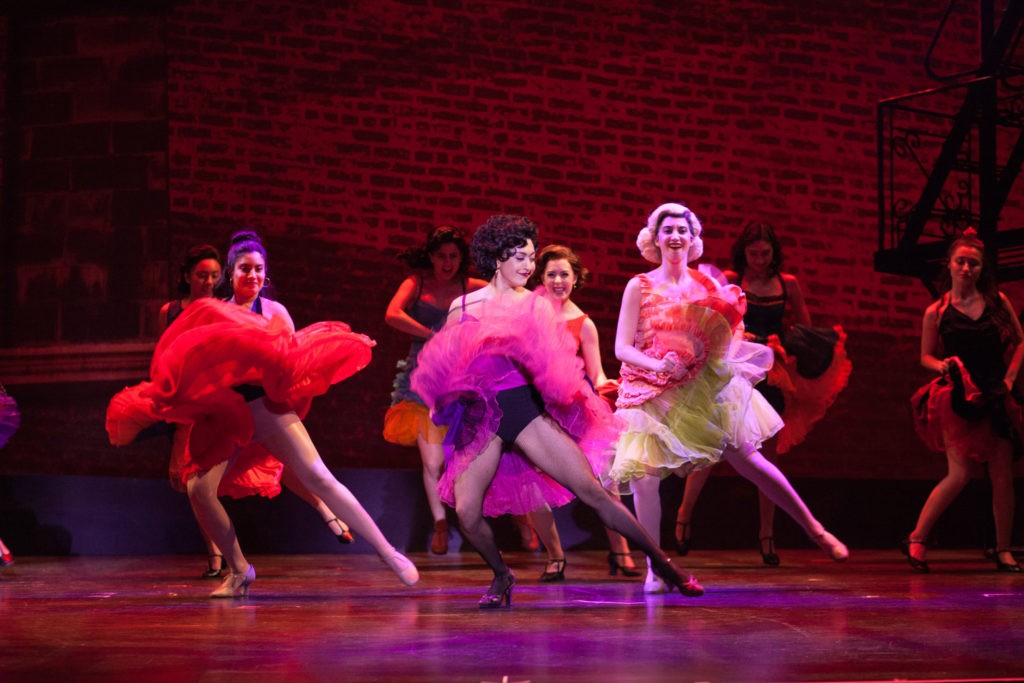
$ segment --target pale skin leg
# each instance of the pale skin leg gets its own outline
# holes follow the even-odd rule
[[[689,526],[693,518],[693,511],[697,501],[711,473],[711,467],[707,467],[687,474],[684,489],[684,495],[676,516],[675,535],[677,543],[684,540],[684,531],[686,534],[685,538],[689,538]]]
[[[544,415],[534,419],[517,437],[516,443],[528,458],[553,478],[574,493],[583,503],[593,507],[606,526],[624,535],[646,553],[667,560],[662,551],[620,501],[604,490],[594,476],[586,459],[575,442]],[[499,552],[489,525],[483,520],[482,511],[483,496],[496,471],[501,453],[501,442],[496,436],[456,481],[456,510],[465,534],[497,576],[509,572]]]
[[[426,496],[432,517],[435,522],[446,519],[446,511],[437,491],[437,487],[444,460],[444,452],[442,443],[431,443],[425,440],[421,434],[416,438],[422,462],[422,477]]]
[[[282,485],[290,490],[300,498],[316,510],[323,520],[331,529],[332,533],[338,534],[344,531],[344,528],[340,526],[337,515],[317,496],[307,489],[302,483],[289,469],[285,468],[282,473],[281,480]],[[335,526],[338,526],[337,531],[335,531]]]
[[[226,511],[217,496],[219,485],[228,466],[237,454],[205,471],[198,472],[187,481],[187,493],[195,516],[205,536],[211,539],[221,551],[228,565],[233,573],[243,573],[248,569],[248,563],[241,551],[233,525]]]
[[[933,489],[922,508],[916,525],[910,536],[910,540],[923,542],[909,544],[909,552],[916,559],[925,561],[927,553],[926,542],[937,520],[962,491],[974,474],[979,474],[982,468],[981,464],[959,454],[954,447],[946,451],[948,469],[947,474]],[[993,513],[995,521],[997,549],[1010,548],[1014,507],[1012,457],[1011,449],[1008,443],[990,456],[988,467],[992,487]],[[1010,553],[1002,553],[999,560],[1012,565],[1015,561]]]
[[[544,569],[554,571],[558,568],[550,563],[556,560],[565,560],[565,555],[556,526],[553,512],[550,508],[546,507],[526,514],[527,520],[536,532],[538,537],[547,551],[549,566]]]

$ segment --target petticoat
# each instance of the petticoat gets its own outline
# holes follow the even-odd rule
[[[598,396],[585,378],[582,360],[576,354],[576,344],[564,323],[557,319],[550,303],[535,294],[514,301],[485,301],[480,319],[466,314],[460,323],[450,323],[426,343],[419,356],[419,366],[412,376],[412,388],[431,408],[433,422],[449,427],[445,439],[445,467],[438,485],[439,498],[449,505],[455,506],[454,483],[495,435],[502,414],[496,400],[499,386],[514,387],[517,371],[540,393],[546,411],[581,448],[598,479],[607,472],[619,424],[606,402]],[[484,496],[483,515],[522,514],[547,506],[558,507],[574,499],[571,493],[514,449],[507,449],[501,456],[497,472]]]
[[[252,415],[243,396],[231,388],[242,384],[262,386],[267,395],[262,398],[270,409],[279,413],[294,411],[301,416],[308,411],[312,398],[368,365],[374,342],[339,322],[319,322],[293,333],[278,319],[269,320],[235,305],[207,297],[194,302],[168,327],[155,348],[149,381],[127,388],[115,395],[108,406],[106,428],[112,445],[129,444],[141,430],[159,420],[191,426],[182,473],[183,481],[197,471],[205,471],[232,456],[237,448],[245,447],[222,480],[223,495],[275,495],[280,489],[278,482],[282,465],[258,444],[250,443],[254,432]]]

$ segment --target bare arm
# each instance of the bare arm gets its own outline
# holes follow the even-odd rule
[[[385,315],[385,321],[389,326],[418,338],[428,339],[434,334],[431,330],[418,322],[409,315],[407,311],[414,301],[419,284],[417,276],[410,276],[403,281],[389,303]]]
[[[161,335],[169,325],[168,320],[169,309],[172,303],[173,302],[166,302],[161,308],[158,315],[158,331]]]
[[[922,366],[927,369],[942,374],[946,372],[948,364],[947,360],[938,358],[936,354],[938,350],[938,312],[939,302],[935,302],[928,307],[924,314],[922,326],[921,351],[920,360]]]
[[[263,298],[263,305],[264,315],[269,319],[279,318],[284,322],[286,326],[291,332],[295,333],[295,325],[288,311],[284,305],[276,301]]]
[[[639,279],[631,278],[624,291],[617,328],[615,343],[615,355],[621,361],[654,372],[671,372],[671,364],[662,359],[651,358],[635,347],[635,336],[638,328],[641,293]]]
[[[1018,341],[1004,378],[1004,382],[1008,390],[1012,389],[1018,375],[1024,355],[1024,341]],[[1000,293],[1000,297],[1009,312],[1018,340],[1024,340],[1024,332],[1018,319],[1011,302],[1006,296]]]
[[[785,284],[787,297],[790,304],[794,322],[800,324],[810,326],[811,320],[799,282],[795,276],[787,274],[782,275]]]
[[[588,318],[584,321],[581,333],[581,348],[586,372],[593,382],[596,388],[600,388],[609,381],[604,371],[601,359],[600,352],[598,331],[593,321]]]

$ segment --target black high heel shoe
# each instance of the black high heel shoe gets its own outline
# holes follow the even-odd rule
[[[676,544],[677,553],[681,556],[686,556],[691,548],[689,529],[690,524],[687,522],[676,521],[676,526],[677,533]]]
[[[1008,549],[996,549],[994,553],[994,559],[997,571],[1001,572],[1018,573],[1022,572],[1021,566],[1015,560],[1012,564],[1002,562],[999,556],[1002,553],[1010,553],[1012,558],[1012,552]]]
[[[201,576],[201,578],[208,579],[217,579],[226,576],[230,571],[226,564],[225,559],[222,555],[216,554],[212,554],[208,556],[208,567]],[[219,567],[214,567],[214,560],[219,558]]]
[[[638,577],[642,575],[642,572],[634,568],[629,568],[620,563],[617,558],[622,557],[629,557],[629,553],[622,553],[608,552],[609,576],[616,576],[620,571],[624,577]]]
[[[339,543],[346,544],[354,543],[355,539],[347,525],[337,517],[324,521],[335,535]],[[335,532],[332,526],[336,522],[340,530],[339,532]]]
[[[688,574],[685,582],[679,569],[666,557],[663,561],[653,560],[651,569],[654,574],[665,583],[669,593],[673,588],[678,588],[681,594],[688,597],[700,597],[705,593],[704,589],[693,575]]]
[[[926,561],[914,557],[910,551],[910,546],[915,545],[920,545],[926,548],[927,546],[925,541],[912,540],[909,537],[901,541],[901,551],[906,557],[910,566],[915,571],[923,573],[929,573],[930,569]]]
[[[496,609],[504,606],[511,607],[511,594],[515,581],[514,574],[510,571],[506,574],[495,576],[488,591],[480,600],[478,605],[480,609]]]
[[[764,564],[768,566],[779,566],[781,562],[779,556],[776,554],[774,546],[774,540],[772,536],[768,536],[759,538],[760,552]],[[767,550],[764,548],[767,541]]]
[[[564,573],[566,565],[565,558],[559,559],[549,559],[545,570],[538,579],[541,582],[555,582],[564,580]]]

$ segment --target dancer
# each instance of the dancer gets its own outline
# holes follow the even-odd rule
[[[433,519],[433,533],[429,549],[435,554],[447,554],[449,533],[445,509],[437,493],[437,486],[444,459],[442,443],[445,430],[432,422],[423,400],[410,389],[410,377],[417,365],[417,357],[421,348],[444,324],[449,307],[455,298],[486,286],[483,280],[468,277],[469,263],[468,247],[461,231],[449,226],[441,226],[431,232],[424,245],[405,251],[398,258],[417,271],[403,281],[389,303],[385,317],[387,325],[413,336],[413,340],[408,356],[399,362],[392,395],[392,404],[385,416],[384,437],[388,442],[406,446],[418,446],[422,462],[422,477],[427,500]]]
[[[231,252],[232,304],[208,298],[193,302],[161,337],[154,354],[150,381],[124,390],[112,399],[107,416],[107,432],[115,446],[130,442],[141,428],[158,419],[191,424],[185,469],[189,498],[200,525],[224,552],[231,571],[210,598],[245,597],[256,573],[241,551],[233,525],[217,495],[226,472],[237,466],[243,472],[255,471],[248,466],[266,466],[270,453],[333,510],[340,512],[407,586],[418,582],[417,568],[391,545],[351,492],[336,480],[319,455],[298,415],[308,410],[311,399],[369,363],[373,341],[336,322],[316,323],[293,334],[286,311],[278,303],[264,300],[270,319],[242,308],[256,303],[265,279],[266,251],[252,233],[241,233],[234,238]],[[242,448],[251,442],[265,449]]]
[[[158,315],[162,333],[194,300],[213,296],[215,286],[221,279],[220,254],[216,248],[206,243],[189,248],[181,267],[178,288],[181,297],[165,303]],[[255,478],[252,471],[232,472],[222,484],[220,494],[241,497],[245,495],[275,495],[280,490],[279,481],[316,509],[341,543],[352,543],[354,539],[346,525],[333,514],[322,501],[312,494],[294,477],[278,465],[276,461],[269,461],[274,464],[263,473],[271,476],[264,478]],[[172,446],[169,469],[169,477],[172,488],[183,493],[187,492],[187,478],[184,474],[189,425],[178,425],[173,427]],[[228,571],[223,554],[212,539],[203,534],[207,552],[208,566],[201,576],[210,579],[222,578]]]
[[[558,506],[573,498],[566,488],[596,510],[604,523],[627,537],[652,557],[653,570],[669,585],[692,597],[704,593],[694,577],[681,574],[621,503],[600,486],[585,451],[599,467],[618,431],[608,405],[588,386],[571,335],[559,323],[549,303],[523,288],[534,270],[536,226],[524,216],[492,215],[475,233],[470,249],[476,269],[490,281],[487,287],[457,299],[451,306],[448,324],[423,347],[411,386],[431,407],[436,423],[450,425],[445,441],[445,468],[438,487],[443,501],[455,507],[464,537],[474,546],[494,572],[494,580],[479,604],[482,609],[510,605],[515,578],[496,546],[492,530],[482,517],[525,512],[547,505]]]
[[[20,414],[16,402],[0,384],[0,449],[7,444],[11,436],[16,432],[20,425]],[[7,567],[13,565],[15,560],[11,551],[0,538],[0,567]]]
[[[1010,551],[1014,508],[1012,460],[1020,455],[1021,437],[1009,415],[1020,410],[1012,394],[1024,351],[1022,328],[1008,298],[998,290],[991,262],[986,259],[986,248],[973,229],[968,229],[949,246],[943,277],[949,290],[924,311],[920,358],[922,366],[941,375],[917,391],[912,399],[917,431],[932,450],[945,451],[948,472],[927,497],[912,533],[902,542],[902,550],[913,570],[928,573],[927,542],[934,524],[967,484],[971,477],[986,467],[991,483],[996,540],[995,563],[998,571],[1018,573],[1022,570]]]
[[[659,535],[661,514],[659,486],[662,477],[708,467],[724,459],[786,511],[828,555],[839,562],[848,558],[848,550],[817,521],[780,471],[758,451],[759,446],[782,427],[781,419],[761,395],[753,391],[752,384],[762,379],[772,364],[769,348],[742,340],[742,292],[735,285],[724,285],[702,271],[687,266],[702,254],[701,225],[695,214],[682,204],[666,203],[654,209],[636,241],[645,259],[659,265],[656,269],[632,278],[625,287],[616,336],[615,353],[622,362],[617,414],[627,425],[618,443],[610,478],[632,488],[638,520],[653,537]],[[666,590],[662,578],[649,568],[644,591],[659,592]]]
[[[733,271],[726,271],[725,277],[744,291],[747,308],[743,318],[745,339],[767,345],[775,352],[774,363],[766,378],[755,387],[782,417],[784,425],[774,439],[766,443],[762,453],[773,463],[775,454],[784,454],[805,438],[812,424],[822,418],[841,390],[846,386],[852,366],[845,353],[845,333],[839,325],[831,329],[811,328],[811,320],[798,279],[794,275],[781,271],[783,251],[773,227],[765,223],[749,223],[731,247]],[[701,491],[711,472],[711,468],[703,468],[687,475],[682,503],[677,513],[675,534],[678,552],[684,556],[689,552],[692,514]],[[759,548],[764,565],[777,566],[781,563],[774,545],[774,503],[759,489]]]
[[[557,319],[564,323],[576,342],[577,353],[582,356],[586,373],[599,395],[607,397],[617,394],[618,382],[607,378],[601,359],[597,326],[571,299],[572,294],[587,281],[589,274],[578,255],[567,246],[552,243],[537,252],[535,276],[541,286],[539,290],[554,307]],[[547,550],[549,562],[539,580],[543,582],[564,580],[566,561],[551,508],[546,507],[527,513],[527,518]],[[630,555],[628,541],[620,534],[606,527],[610,549],[608,556],[609,574],[615,577],[620,571],[627,577],[640,576]]]

